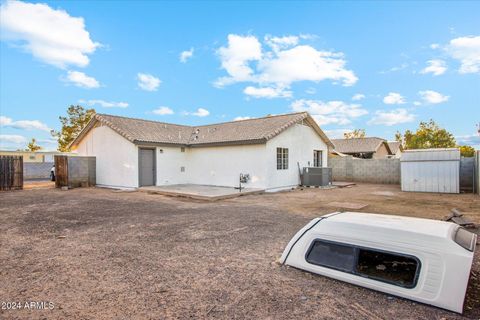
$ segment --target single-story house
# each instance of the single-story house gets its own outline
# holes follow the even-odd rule
[[[111,187],[134,188],[145,186],[159,186],[177,184],[192,184],[235,187],[239,185],[240,174],[248,174],[251,180],[243,186],[274,191],[299,185],[299,168],[307,166],[327,167],[328,149],[334,146],[314,120],[307,112],[288,114],[199,126],[188,126],[102,114],[96,114],[70,145],[79,155],[96,157],[96,180],[98,185]]]
[[[391,158],[400,158],[403,151],[403,147],[401,143],[402,142],[394,141],[388,141],[388,143],[391,153]]]
[[[367,159],[382,159],[386,158],[392,154],[388,142],[384,139],[376,137],[366,137],[364,138],[334,139],[331,140],[334,145],[334,150],[339,153],[354,156],[352,157]]]

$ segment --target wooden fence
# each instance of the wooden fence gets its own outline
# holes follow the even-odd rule
[[[23,156],[0,156],[0,191],[9,190],[19,190],[23,189]]]
[[[54,159],[55,163],[55,184],[56,188],[58,188],[68,186],[68,158],[67,156],[55,155]]]

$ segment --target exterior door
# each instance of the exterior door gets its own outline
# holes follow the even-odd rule
[[[156,172],[155,167],[156,167],[155,162],[155,149],[149,149],[139,148],[139,186],[151,186],[155,185],[155,176]]]

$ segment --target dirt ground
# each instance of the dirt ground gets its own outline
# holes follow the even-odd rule
[[[470,280],[463,316],[440,309],[406,300],[280,265],[275,262],[292,236],[312,218],[341,209],[342,203],[367,204],[365,208],[355,211],[394,214],[440,219],[452,208],[458,208],[474,221],[480,224],[480,197],[468,194],[453,195],[402,193],[398,186],[376,185],[359,185],[349,188],[323,190],[309,189],[272,194],[254,195],[215,202],[203,202],[138,192],[124,192],[95,188],[76,189],[67,191],[55,189],[38,189],[0,193],[0,300],[23,303],[31,301],[44,302],[53,309],[0,310],[0,319],[157,319],[172,318],[297,319],[455,319],[480,318],[480,249],[478,245]]]
[[[55,182],[51,181],[48,179],[37,179],[33,180],[25,180],[24,183],[24,190],[37,189],[54,188],[55,186]]]

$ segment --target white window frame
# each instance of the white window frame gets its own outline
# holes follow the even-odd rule
[[[313,150],[313,167],[323,167],[323,150]]]
[[[288,158],[289,152],[288,148],[284,148],[278,147],[276,149],[276,158],[277,170],[288,170]]]

